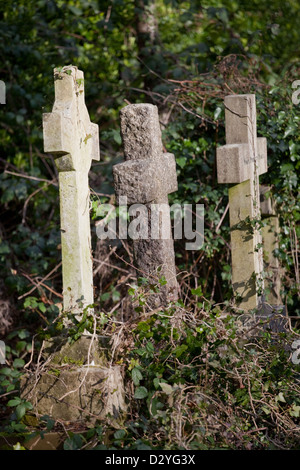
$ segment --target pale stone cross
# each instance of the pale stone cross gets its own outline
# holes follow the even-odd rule
[[[125,162],[118,164],[113,167],[114,180],[116,197],[119,204],[122,197],[126,196],[128,205],[133,204],[142,204],[146,210],[142,213],[147,231],[145,238],[133,239],[133,246],[135,265],[138,270],[138,277],[156,276],[160,277],[165,276],[167,284],[161,288],[161,294],[149,301],[153,306],[173,300],[178,299],[178,287],[177,283],[173,240],[171,232],[170,213],[168,202],[168,194],[177,191],[177,184],[176,165],[174,155],[167,153],[163,153],[163,148],[157,107],[151,104],[131,104],[122,109],[120,114],[121,122],[121,132],[124,148]],[[164,227],[162,225],[160,213],[163,213]],[[153,237],[153,232],[157,232],[158,236]],[[158,268],[162,269],[157,273]]]
[[[259,176],[267,171],[267,143],[266,138],[257,138],[256,123],[256,103],[254,94],[247,94],[243,95],[230,95],[225,98],[226,145],[221,147],[217,148],[217,170],[219,183],[230,183],[235,184],[229,190],[229,205],[231,234],[232,280],[234,293],[240,300],[240,308],[247,310],[259,307],[261,300],[258,291],[258,287],[263,288],[263,280],[261,275],[263,270],[262,241],[260,231],[256,225],[251,227],[251,221],[260,220]]]
[[[63,284],[63,306],[65,311],[81,312],[84,307],[93,303],[93,276],[91,246],[89,206],[90,205],[88,176],[92,160],[100,160],[98,125],[91,123],[84,99],[84,74],[74,66],[67,66],[60,69],[54,69],[55,99],[52,112],[43,114],[44,151],[54,155],[59,175],[60,208]]]

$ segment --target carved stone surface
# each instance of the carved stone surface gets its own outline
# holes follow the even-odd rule
[[[150,104],[134,104],[121,109],[121,132],[124,148],[125,162],[115,165],[113,169],[115,190],[117,201],[122,197],[127,196],[127,205],[136,204],[141,204],[145,205],[143,225],[147,227],[148,237],[133,240],[134,259],[139,277],[148,277],[152,281],[164,276],[168,284],[162,287],[159,295],[154,295],[148,302],[153,306],[164,304],[171,300],[176,300],[178,296],[174,249],[170,226],[170,214],[168,210],[168,194],[177,190],[176,165],[174,155],[167,153],[163,153],[163,149],[157,107]],[[168,228],[156,227],[159,232],[163,232],[163,236],[156,238],[152,238],[154,220],[159,220],[159,213],[162,209]]]
[[[90,232],[89,199],[89,192],[88,175],[92,160],[100,160],[98,125],[91,123],[84,99],[84,83],[83,72],[72,66],[68,66],[61,69],[54,69],[55,99],[52,112],[43,114],[44,151],[52,153],[59,173],[62,259],[63,283],[63,306],[66,311],[80,312],[83,307],[93,303],[93,277]]]

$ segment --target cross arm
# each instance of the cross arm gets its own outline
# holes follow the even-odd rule
[[[256,131],[256,110],[255,95],[251,94],[245,95],[229,95],[224,99],[225,111],[226,145],[217,148],[217,171],[219,183],[232,183],[236,184],[244,182],[254,176],[255,166],[257,174],[260,175],[267,171],[267,139],[262,137],[257,138]]]
[[[114,166],[113,171],[115,191],[117,200],[122,196],[126,196],[128,204],[140,203],[143,204],[149,203],[178,190],[177,189],[176,165],[174,155],[169,153],[163,153],[160,157],[150,160],[129,160]]]
[[[91,123],[85,103],[84,98],[84,85],[83,72],[72,66],[68,66],[61,69],[54,69],[55,93],[55,101],[53,106],[52,113],[43,113],[43,123],[44,151],[51,153],[57,158],[56,163],[59,171],[69,171],[78,169],[81,167],[90,167],[91,160],[100,160],[99,133],[97,124]]]

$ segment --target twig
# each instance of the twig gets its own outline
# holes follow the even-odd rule
[[[44,287],[56,296],[60,298],[63,298],[63,296],[55,291],[44,283],[43,281],[39,281],[37,284],[28,274],[24,273],[21,273],[22,276],[26,278],[37,288],[41,285]]]
[[[229,203],[228,203],[220,220],[215,230],[216,234],[217,233],[219,229],[222,224],[225,217],[229,208]]]
[[[34,349],[34,343],[35,337],[38,335],[34,335],[32,339],[31,355],[29,361],[24,365],[24,369],[26,369],[31,363],[33,359]]]
[[[24,294],[18,297],[18,301],[19,300],[29,295],[36,289],[41,285],[46,286],[42,283],[46,280],[62,265],[62,262],[61,262],[53,268],[41,281],[37,282],[33,288],[31,290]],[[64,297],[59,294],[56,293],[54,294],[59,296],[59,297],[63,298]],[[48,286],[46,287],[50,289]]]
[[[93,261],[97,263],[99,263],[101,264],[100,268],[103,265],[110,267],[124,273],[128,274],[128,270],[119,267],[106,262],[107,261],[102,261],[98,260],[95,258],[93,258]],[[94,271],[94,275],[98,272],[98,268]]]
[[[32,180],[42,182],[46,182],[47,184],[51,184],[55,186],[58,186],[58,183],[53,180],[52,181],[50,180],[45,179],[32,176],[26,175],[19,173],[14,172],[7,170],[5,170],[4,173],[10,174],[14,176],[22,177],[23,178]]]
[[[29,195],[25,202],[23,207],[22,220],[22,224],[24,224],[26,219],[26,215],[27,209],[28,204],[31,198],[35,196],[36,194],[44,189],[43,187],[36,189],[34,192]],[[46,184],[48,185],[52,183],[50,182]]]
[[[93,273],[94,277],[105,263],[106,265],[106,262],[115,251],[116,251],[117,247],[116,245],[115,247],[113,247],[104,260],[105,261],[99,261],[95,259],[94,259],[95,261],[100,263],[98,267],[94,269]]]

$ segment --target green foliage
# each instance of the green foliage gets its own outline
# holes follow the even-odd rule
[[[0,369],[0,395],[2,398],[0,405],[0,410],[9,415],[9,420],[6,424],[4,421],[4,430],[9,433],[22,432],[26,430],[26,426],[23,422],[26,413],[32,409],[32,404],[19,396],[20,394],[20,380],[24,372],[23,370],[25,363],[24,357],[28,357],[31,352],[32,347],[30,333],[25,329],[18,329],[10,333],[6,338],[5,357],[7,365]]]
[[[64,437],[62,444],[64,450],[86,449],[103,450],[116,450],[187,449],[194,450],[217,449],[299,449],[299,432],[297,428],[300,406],[299,391],[299,366],[291,361],[289,347],[296,336],[294,332],[275,333],[265,325],[256,324],[255,335],[249,337],[241,317],[229,314],[216,307],[201,309],[191,300],[187,309],[181,302],[155,313],[149,314],[123,325],[115,334],[118,338],[120,352],[114,359],[125,366],[127,390],[131,390],[129,395],[130,407],[127,418],[118,430],[111,427],[105,419],[82,431],[68,431],[68,437]],[[7,406],[14,409],[10,422],[4,428],[7,433],[26,432],[27,438],[53,431],[59,431],[59,424],[46,415],[36,423],[25,426],[24,422],[29,423],[28,414],[32,409],[30,404],[17,396],[8,401]],[[7,378],[15,375],[11,368],[3,368],[0,373]],[[115,324],[111,319],[108,324],[114,330]],[[123,354],[123,343],[126,344],[127,352]],[[148,289],[143,284],[138,290]]]
[[[70,320],[70,327],[68,330],[68,341],[71,343],[75,342],[78,339],[83,335],[85,331],[89,332],[93,332],[94,323],[94,319],[93,315],[91,311],[92,305],[91,305],[84,308],[82,315],[79,316],[75,314],[71,313],[66,313],[67,320]]]
[[[169,449],[183,448],[196,449],[221,448],[264,449],[272,448],[286,439],[285,444],[290,448],[298,448],[298,437],[292,433],[299,418],[299,366],[292,364],[286,345],[292,341],[288,333],[283,333],[274,340],[271,330],[261,330],[260,336],[247,341],[244,336],[245,330],[235,316],[214,309],[210,312],[202,310],[196,313],[185,309],[179,304],[175,312],[172,308],[153,315],[147,319],[137,323],[134,333],[134,346],[131,351],[128,369],[134,385],[133,399],[136,399],[137,413],[147,419],[147,436],[160,435],[160,446]],[[292,420],[290,431],[285,431],[275,424],[280,415],[283,428]],[[268,438],[265,432],[260,432],[268,427]],[[156,440],[151,442],[154,449]]]
[[[27,410],[31,410],[32,408],[32,404],[26,401],[21,399],[20,397],[17,397],[13,399],[8,401],[7,406],[15,408],[15,415],[17,420],[20,421],[23,417],[25,414]]]

